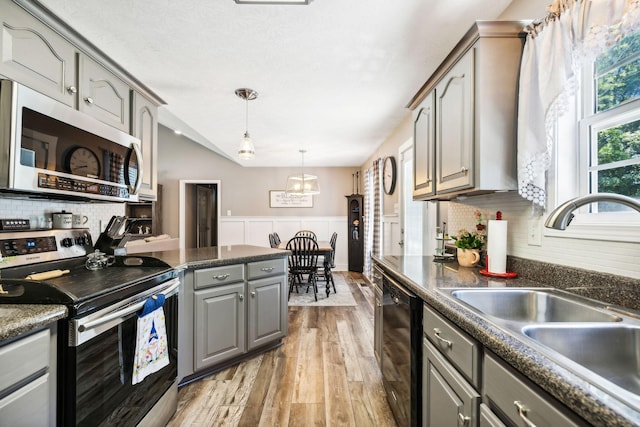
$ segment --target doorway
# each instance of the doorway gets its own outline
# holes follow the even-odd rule
[[[437,202],[413,201],[413,141],[412,139],[399,146],[399,156],[401,163],[399,174],[401,211],[400,218],[400,242],[405,256],[413,256],[432,255],[435,250],[435,227],[437,215]]]
[[[219,238],[220,194],[220,181],[200,181],[180,180],[180,242],[181,248],[197,248],[217,246]]]

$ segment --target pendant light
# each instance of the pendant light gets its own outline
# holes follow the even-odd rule
[[[286,193],[292,195],[315,195],[320,194],[318,179],[317,175],[307,174],[304,173],[304,154],[307,150],[301,149],[300,151],[302,158],[302,172],[298,175],[292,175],[287,178]]]
[[[246,88],[239,88],[241,89],[236,89],[235,94],[246,101],[246,120],[245,133],[239,149],[238,154],[240,159],[253,159],[255,155],[255,148],[249,134],[248,129],[248,101],[256,99],[258,95],[256,91]]]

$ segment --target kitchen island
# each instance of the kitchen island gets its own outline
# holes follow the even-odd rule
[[[280,345],[288,330],[287,303],[287,258],[289,251],[249,245],[224,246],[165,251],[145,254],[161,259],[183,273],[183,283],[180,296],[180,314],[178,378],[183,385]]]
[[[626,402],[592,381],[555,362],[528,341],[504,328],[490,318],[462,303],[441,290],[442,288],[499,287],[541,287],[572,288],[575,284],[575,277],[565,277],[563,282],[541,282],[521,278],[509,279],[492,278],[481,275],[477,268],[463,268],[454,263],[434,263],[431,257],[389,257],[373,258],[377,265],[421,298],[425,304],[425,310],[430,309],[480,345],[479,358],[485,357],[485,366],[494,366],[486,363],[487,355],[491,354],[493,358],[506,362],[507,367],[525,378],[526,382],[542,389],[565,407],[569,416],[578,415],[576,425],[638,425],[640,421],[640,409],[635,402]],[[602,295],[602,287],[593,287],[595,294],[590,294],[588,286],[577,286],[578,293],[588,297]],[[482,392],[482,402],[486,401],[486,385],[479,382],[474,387]],[[425,336],[433,328],[432,324],[424,325]],[[488,373],[482,381],[489,382]]]

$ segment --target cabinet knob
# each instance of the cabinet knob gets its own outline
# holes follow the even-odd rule
[[[93,104],[94,102],[94,101],[91,97],[87,97],[84,99],[87,104]]]
[[[73,94],[77,93],[77,88],[74,86],[72,85],[67,87],[67,91],[69,94]]]
[[[253,292],[250,292],[251,297],[255,297],[256,296],[256,292],[255,291],[251,291]]]
[[[463,166],[460,171],[465,174],[468,172],[468,168]]]
[[[463,427],[468,426],[471,419],[469,416],[465,416],[464,414],[460,413],[458,413],[458,425],[459,427]]]
[[[529,410],[522,402],[518,401],[514,401],[514,405],[518,411],[518,415],[523,421],[527,427],[536,427],[536,424],[534,423],[528,418],[527,414]]]
[[[243,294],[239,294],[238,298],[239,298],[240,301],[243,301],[244,300],[244,296]]]

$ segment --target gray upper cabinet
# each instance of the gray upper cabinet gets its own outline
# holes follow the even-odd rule
[[[430,92],[414,112],[414,179],[413,198],[418,199],[435,195],[435,108],[434,93]]]
[[[516,123],[517,87],[520,61],[525,34],[523,30],[527,23],[523,21],[478,21],[467,33],[407,106],[413,110],[415,127],[414,148],[415,169],[413,198],[417,200],[440,199],[445,200],[461,195],[471,195],[500,191],[515,190],[517,186],[516,165]],[[429,183],[430,171],[435,167],[435,182]],[[430,132],[431,126],[435,127],[435,132]]]
[[[3,1],[0,16],[2,23],[0,34],[0,75],[6,78],[18,81],[33,89],[72,107],[76,106],[77,81],[76,76],[76,50],[74,46],[44,24],[37,20],[22,8],[10,1]]]
[[[474,145],[473,96],[474,66],[472,49],[447,73],[435,89],[436,103],[436,174],[437,178],[436,185],[438,192],[446,192],[473,187],[474,182],[473,153]]]
[[[130,87],[116,76],[101,65],[87,56],[79,54],[79,82],[80,92],[79,109],[101,121],[128,133],[130,132]]]
[[[156,169],[157,165],[158,114],[156,105],[134,90],[132,93],[132,109],[131,134],[141,140],[141,149],[143,161],[142,183],[139,193],[140,197],[147,200],[156,200],[157,196],[157,173]]]

